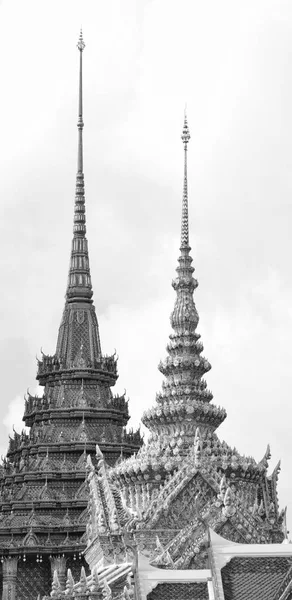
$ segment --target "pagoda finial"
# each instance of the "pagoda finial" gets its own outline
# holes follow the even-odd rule
[[[71,301],[80,300],[90,302],[93,294],[92,289],[89,265],[88,249],[86,235],[85,197],[83,165],[83,130],[84,126],[83,117],[83,88],[82,69],[83,65],[82,60],[85,44],[83,38],[82,30],[80,30],[80,34],[77,46],[79,53],[79,87],[78,120],[77,124],[78,132],[78,145],[77,164],[76,187],[75,197],[73,237],[70,266],[66,298]]]
[[[185,105],[184,118],[184,123],[181,138],[183,142],[184,148],[184,179],[183,188],[182,209],[181,232],[181,247],[189,247],[189,237],[188,202],[188,191],[187,168],[187,146],[190,139],[190,135],[189,130],[187,118],[186,106]]]
[[[77,47],[82,53],[83,49],[84,51],[85,45],[83,38],[82,28],[80,28],[80,33],[78,42]]]
[[[78,117],[78,121],[77,125],[79,134],[78,145],[78,156],[77,171],[81,173],[83,172],[83,148],[82,131],[84,126],[83,119],[83,101],[82,78],[82,54],[84,50],[85,46],[83,39],[82,30],[80,30],[80,34],[78,42],[77,47],[80,53],[80,57],[79,80],[79,104]]]

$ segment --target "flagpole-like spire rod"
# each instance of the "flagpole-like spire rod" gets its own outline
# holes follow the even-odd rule
[[[85,46],[83,39],[82,30],[80,30],[80,34],[77,46],[80,54],[79,79],[79,92],[78,115],[78,120],[77,124],[78,132],[78,151],[77,164],[76,187],[74,218],[74,235],[85,236],[86,232],[85,205],[84,179],[83,168],[83,129],[84,125],[83,118],[83,106],[82,83],[82,57]]]
[[[189,247],[189,230],[188,207],[188,190],[187,167],[187,146],[190,139],[190,134],[187,119],[186,108],[185,106],[184,119],[184,124],[182,133],[181,138],[183,142],[184,148],[184,179],[183,188],[182,209],[181,232],[181,247]]]
[[[78,42],[77,47],[80,53],[80,57],[79,80],[79,102],[78,121],[77,125],[79,134],[78,145],[78,156],[77,171],[83,173],[83,146],[82,133],[84,125],[83,118],[83,104],[82,81],[82,54],[84,50],[85,46],[83,39],[82,30],[80,30],[80,34]]]

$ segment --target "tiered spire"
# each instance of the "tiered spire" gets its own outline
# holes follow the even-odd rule
[[[78,150],[74,217],[73,237],[68,282],[66,296],[68,302],[71,302],[80,300],[84,302],[92,302],[91,298],[93,294],[92,289],[89,264],[88,247],[86,236],[85,194],[84,185],[83,160],[83,129],[84,125],[83,118],[82,68],[82,58],[85,45],[81,30],[77,46],[80,54],[79,79],[79,97],[78,120],[77,124],[78,132]]]
[[[187,326],[192,323],[192,329],[195,330],[199,319],[198,314],[193,299],[193,292],[199,284],[192,276],[194,269],[191,265],[192,259],[189,255],[191,249],[189,245],[189,222],[188,199],[187,157],[187,152],[190,135],[187,119],[186,111],[185,110],[184,124],[181,138],[183,142],[184,150],[184,174],[182,204],[181,229],[181,244],[180,249],[181,253],[178,260],[179,265],[176,269],[178,276],[171,284],[177,293],[177,298],[173,312],[171,316],[171,323],[173,328],[180,327],[184,327],[187,332],[190,328]]]
[[[189,230],[188,207],[188,191],[187,168],[187,146],[191,136],[190,136],[187,119],[186,108],[185,110],[184,123],[182,135],[181,137],[183,142],[184,148],[184,180],[183,187],[182,210],[181,233],[181,247],[189,247]]]
[[[56,351],[54,356],[43,355],[38,364],[38,381],[45,386],[45,395],[51,407],[64,410],[73,408],[79,411],[76,435],[91,439],[92,429],[93,409],[96,429],[94,436],[97,435],[98,440],[108,444],[112,440],[119,444],[119,454],[123,432],[123,428],[129,418],[127,403],[124,397],[113,397],[111,390],[117,379],[117,360],[115,354],[111,356],[102,355],[97,317],[92,299],[92,291],[86,230],[83,160],[83,102],[82,85],[83,54],[85,47],[81,30],[77,46],[79,53],[79,81],[78,104],[78,143],[76,185],[73,235],[68,282],[65,305],[59,330]],[[80,418],[85,421],[84,430],[79,430]],[[112,409],[115,415],[112,419],[108,414]],[[88,422],[86,410],[90,410],[90,418]],[[105,427],[107,433],[103,436],[102,432]]]
[[[143,423],[158,434],[169,431],[169,425],[171,420],[176,428],[183,430],[184,445],[190,445],[194,438],[195,430],[198,425],[204,429],[214,430],[224,419],[226,415],[225,411],[208,404],[212,400],[212,396],[203,377],[211,367],[209,361],[202,356],[203,346],[199,340],[200,336],[196,331],[199,320],[198,314],[192,294],[199,284],[193,276],[194,270],[190,254],[189,235],[188,192],[187,155],[190,136],[186,112],[185,112],[183,129],[181,137],[184,149],[184,170],[182,204],[180,255],[178,259],[177,276],[172,283],[177,296],[170,320],[174,331],[170,336],[170,341],[167,347],[168,355],[165,361],[159,363],[159,369],[165,376],[167,380],[163,382],[162,391],[155,397],[160,406],[149,411],[143,416]],[[165,409],[167,416],[167,420],[162,416]]]
[[[65,309],[59,331],[56,354],[65,367],[78,366],[96,366],[101,360],[101,348],[97,320],[92,300],[93,293],[91,279],[89,263],[88,243],[86,235],[85,193],[84,186],[83,159],[83,101],[82,84],[83,53],[85,46],[81,30],[77,46],[79,53],[79,86],[78,119],[77,125],[78,131],[78,143],[77,166],[73,235],[67,288]]]

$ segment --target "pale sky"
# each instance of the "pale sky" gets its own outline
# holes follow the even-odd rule
[[[212,370],[206,377],[216,403],[225,407],[229,415],[217,434],[242,453],[261,459],[269,442],[272,453],[270,472],[282,457],[279,490],[280,505],[292,513],[291,456],[292,323],[291,238],[292,208],[292,5],[291,0],[100,0],[41,0],[0,0],[1,149],[0,156],[2,214],[0,243],[1,309],[0,369],[2,401],[0,407],[0,446],[4,454],[13,423],[20,430],[24,392],[36,390],[36,354],[54,352],[63,307],[72,232],[77,143],[78,34],[82,24],[86,48],[84,52],[84,160],[89,248],[94,295],[104,353],[118,352],[120,376],[115,391],[129,394],[133,426],[137,425],[144,410],[152,405],[163,380],[156,367],[164,352],[170,330],[169,317],[175,298],[171,285],[178,255],[183,164],[181,133],[185,101],[192,138],[189,145],[189,189],[192,254],[200,286],[194,296],[200,316],[199,330]]]

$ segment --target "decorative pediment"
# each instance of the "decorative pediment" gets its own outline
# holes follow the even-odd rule
[[[56,499],[56,495],[49,487],[47,483],[47,481],[44,486],[42,488],[39,495],[39,499],[43,501],[53,501]]]
[[[39,546],[40,542],[38,538],[35,533],[34,534],[31,527],[30,530],[26,536],[24,538],[22,543],[24,545],[22,546],[33,547]]]
[[[77,429],[75,437],[77,441],[85,442],[85,443],[91,439],[90,431],[84,418],[84,416],[80,425]]]
[[[71,526],[72,524],[72,519],[70,517],[68,507],[66,511],[66,512],[62,520],[62,524],[66,526]]]
[[[177,493],[173,497],[169,496],[169,502],[167,499],[160,507],[159,502],[159,495],[157,499],[158,508],[156,513],[155,526],[159,529],[175,529],[182,528],[191,522],[196,516],[198,509],[198,505],[205,504],[216,498],[216,495],[213,489],[202,476],[198,470],[195,475],[183,486],[179,486]]]
[[[33,508],[27,520],[27,525],[33,526],[37,526],[39,523],[35,513],[34,508]]]

